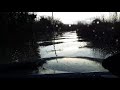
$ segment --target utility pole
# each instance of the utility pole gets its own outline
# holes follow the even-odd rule
[[[117,20],[117,12],[115,12],[114,21],[115,23]]]
[[[54,25],[53,12],[52,13],[52,22],[54,35],[54,40],[53,45],[55,53],[57,63],[58,63],[57,59],[57,55],[55,47],[55,34]]]
[[[112,20],[114,24],[117,20],[118,18],[117,12],[114,12],[112,15]]]

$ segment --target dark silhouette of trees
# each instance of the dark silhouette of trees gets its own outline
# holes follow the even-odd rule
[[[23,43],[26,41],[31,39],[32,35],[32,23],[33,23],[36,16],[32,14],[31,16],[29,13],[25,12],[1,12],[0,15],[0,19],[1,19],[0,23],[2,28],[1,35],[2,33],[2,38],[0,39],[5,39],[4,41],[7,43],[3,45],[7,45],[8,43],[9,47],[11,43],[14,47],[14,44]]]
[[[95,19],[89,24],[83,24],[82,22],[77,24],[78,29],[76,30],[78,37],[83,38],[83,39],[91,42],[91,46],[99,49],[100,47],[103,51],[104,50],[110,53],[116,53],[120,52],[120,29],[119,31],[120,27],[120,21],[118,20],[114,21],[114,18],[112,21],[108,21],[104,19],[101,19],[97,18]]]
[[[52,40],[54,36],[58,35],[58,33],[68,30],[69,30],[69,26],[68,25],[64,25],[61,21],[54,19],[53,19],[50,17],[42,17],[37,21],[35,21],[36,15],[28,13],[29,12],[0,12],[0,24],[1,28],[0,39],[1,43],[0,50],[0,55],[2,58],[2,60],[10,61],[10,58],[11,60],[13,56],[11,55],[16,55],[15,58],[16,60],[19,56],[23,57],[20,54],[20,52],[23,56],[26,54],[21,53],[24,52],[28,53],[30,51],[29,48],[25,48],[29,50],[27,51],[26,51],[23,49],[22,48],[31,46],[32,48],[37,49],[36,46],[37,48],[36,42],[39,41],[48,40]],[[17,53],[18,54],[13,54],[15,53]]]
[[[35,33],[37,41],[46,40],[52,40],[55,35],[56,34],[62,31],[63,29],[62,30],[63,26],[63,23],[61,21],[54,19],[51,18],[53,17],[47,17],[41,16],[39,20],[38,21],[34,21],[36,22],[32,25],[32,29]]]
[[[36,17],[36,15],[32,14],[27,13],[29,12],[0,12],[0,24],[1,28],[0,39],[1,44],[0,46],[1,52],[0,50],[0,55],[2,59],[2,60],[6,60],[10,59],[9,55],[8,54],[11,48],[13,48],[21,46],[21,45],[24,46],[26,42],[33,40],[33,36],[32,25],[33,24],[35,20],[34,20]]]

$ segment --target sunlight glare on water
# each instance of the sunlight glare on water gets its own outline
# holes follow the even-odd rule
[[[59,58],[61,59],[57,59],[59,63],[56,62],[56,60],[51,60],[47,62],[48,63],[43,66],[47,69],[38,73],[40,73],[44,74],[49,73],[53,73],[53,71],[56,71],[54,73],[69,73],[67,72],[71,73],[69,72],[74,73],[81,73],[94,72],[98,72],[102,71],[106,72],[108,71],[104,69],[100,64],[101,63],[99,63],[92,61],[84,59],[78,58]]]

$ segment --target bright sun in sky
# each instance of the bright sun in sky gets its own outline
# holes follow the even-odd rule
[[[109,17],[111,13],[115,13],[113,12],[53,12],[53,14],[54,18],[59,20],[63,22],[65,24],[74,24],[78,22],[76,21],[80,21],[91,22],[89,21],[96,17],[101,17],[108,18]],[[44,16],[52,16],[52,12],[35,12],[37,15],[37,17]]]

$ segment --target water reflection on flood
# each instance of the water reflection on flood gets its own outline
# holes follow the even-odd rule
[[[61,39],[61,37],[58,37],[60,39],[55,40],[55,42],[64,42],[62,43],[56,44],[55,46],[55,50],[54,51],[53,45],[49,45],[45,47],[43,46],[39,47],[40,53],[40,54],[42,58],[55,57],[55,52],[54,52],[56,49],[57,55],[57,56],[61,56],[72,57],[84,56],[98,58],[102,58],[102,59],[106,57],[107,54],[104,52],[102,52],[98,49],[89,48],[85,47],[91,42],[88,42],[84,41],[78,42],[78,40],[77,36],[75,32],[70,32],[72,33],[68,32],[70,33],[65,33],[62,37],[63,37],[66,39]],[[66,34],[67,39],[65,37]],[[68,37],[69,35],[69,39]]]
[[[56,37],[55,39],[56,40],[50,41],[55,43],[55,45],[51,44],[47,46],[41,45],[39,48],[40,53],[39,53],[41,56],[41,58],[49,58],[56,57],[57,59],[57,62],[56,59],[53,59],[49,61],[47,61],[47,63],[43,65],[44,69],[40,68],[38,73],[41,74],[61,73],[76,72],[103,72],[107,71],[101,65],[102,59],[103,59],[110,55],[111,54],[101,51],[103,50],[88,47],[86,46],[90,44],[90,42],[86,41],[81,38],[78,38],[78,37],[75,31],[71,31],[73,32],[67,32],[65,33],[61,36]],[[97,59],[101,59],[101,61],[97,62],[90,60],[89,59],[89,58],[93,58],[97,60]],[[89,57],[87,58],[76,58],[78,57]],[[63,58],[57,58],[58,57],[65,57]],[[47,41],[43,42],[41,43],[47,43],[45,42]],[[42,42],[37,42],[40,43]],[[49,42],[48,40],[47,42]],[[56,55],[57,53],[57,57]]]
[[[88,59],[74,58],[61,58],[56,60],[58,60],[58,62],[55,60],[51,60],[49,61],[44,65],[45,69],[43,70],[40,69],[39,72],[39,74],[49,74],[53,73],[51,74],[60,73],[72,73],[70,72],[75,73],[79,73],[94,72],[102,72],[100,71],[105,72],[107,72],[107,70],[106,70],[102,67],[100,63],[94,61],[88,60],[90,59],[86,60]]]

